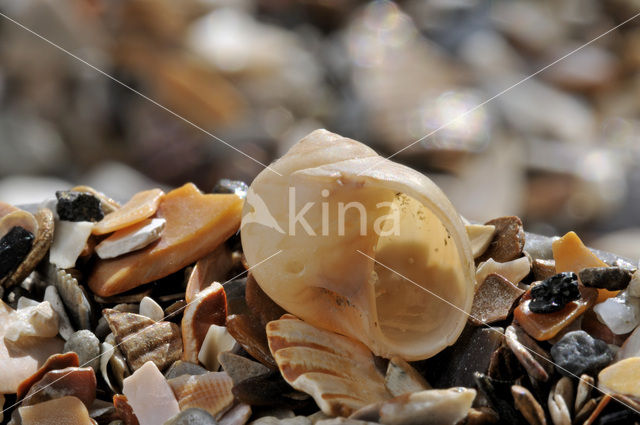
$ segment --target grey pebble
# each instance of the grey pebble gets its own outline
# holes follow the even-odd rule
[[[58,314],[59,322],[59,333],[66,342],[74,332],[74,329],[67,314],[62,301],[55,286],[49,284],[45,291],[44,300],[49,302],[53,310]]]
[[[180,360],[175,361],[165,373],[166,380],[175,378],[184,375],[201,375],[209,372],[208,370],[198,365],[193,363]]]
[[[251,360],[236,354],[229,352],[223,352],[218,355],[218,359],[224,370],[231,378],[235,385],[249,378],[257,376],[263,375],[269,372],[268,368],[260,363]]]
[[[182,411],[176,415],[165,422],[164,425],[217,425],[217,421],[209,413],[202,409],[196,408],[189,408]]]
[[[579,278],[583,285],[589,287],[600,288],[610,290],[619,290],[626,289],[631,279],[632,273],[630,270],[618,267],[594,267],[590,268],[585,268],[579,272]]]
[[[562,375],[571,377],[571,374],[579,376],[585,373],[592,375],[596,375],[600,370],[612,362],[614,353],[606,342],[592,337],[584,331],[580,330],[567,333],[551,348],[551,355],[553,360],[556,364],[556,368]]]
[[[79,330],[71,335],[64,345],[64,352],[77,352],[79,359],[79,363],[81,367],[91,366],[97,373],[99,370],[100,341],[90,330]]]

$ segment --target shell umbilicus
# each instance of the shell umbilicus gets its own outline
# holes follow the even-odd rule
[[[433,355],[455,342],[466,322],[472,303],[475,284],[475,269],[469,241],[459,216],[442,191],[424,175],[407,167],[382,158],[367,146],[324,130],[316,130],[294,145],[288,153],[258,175],[251,185],[244,208],[241,232],[243,249],[252,273],[263,290],[284,309],[313,325],[355,338],[369,347],[375,354],[386,357],[398,355],[408,360],[424,359]]]

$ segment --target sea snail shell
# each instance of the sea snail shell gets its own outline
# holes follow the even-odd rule
[[[475,269],[469,241],[460,217],[442,191],[426,176],[405,166],[383,159],[367,146],[324,130],[316,130],[294,145],[287,154],[262,171],[251,184],[244,209],[241,231],[243,249],[252,273],[263,290],[284,309],[313,325],[355,338],[365,344],[377,355],[387,357],[398,355],[408,360],[427,359],[455,342],[465,325],[472,303],[475,284]]]

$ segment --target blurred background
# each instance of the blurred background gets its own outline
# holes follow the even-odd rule
[[[640,12],[638,0],[507,0],[503,1],[459,0],[356,1],[351,0],[0,0],[0,11],[150,98],[264,163],[269,163],[311,130],[322,127],[366,143],[388,156],[435,132],[393,158],[423,171],[439,184],[464,216],[479,221],[510,214],[522,216],[527,230],[550,235],[575,230],[591,245],[637,259],[640,253],[640,18],[633,20],[493,99],[497,94]],[[263,167],[4,18],[0,17],[0,200],[15,203],[37,202],[75,184],[88,184],[122,201],[134,192],[154,186],[168,188],[192,181],[209,192],[220,177],[250,181]]]

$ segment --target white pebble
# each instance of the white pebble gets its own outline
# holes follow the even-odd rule
[[[594,307],[594,311],[599,321],[607,326],[613,333],[618,335],[628,333],[634,330],[640,323],[640,299],[628,296],[627,291],[623,291],[618,296],[608,299]]]

